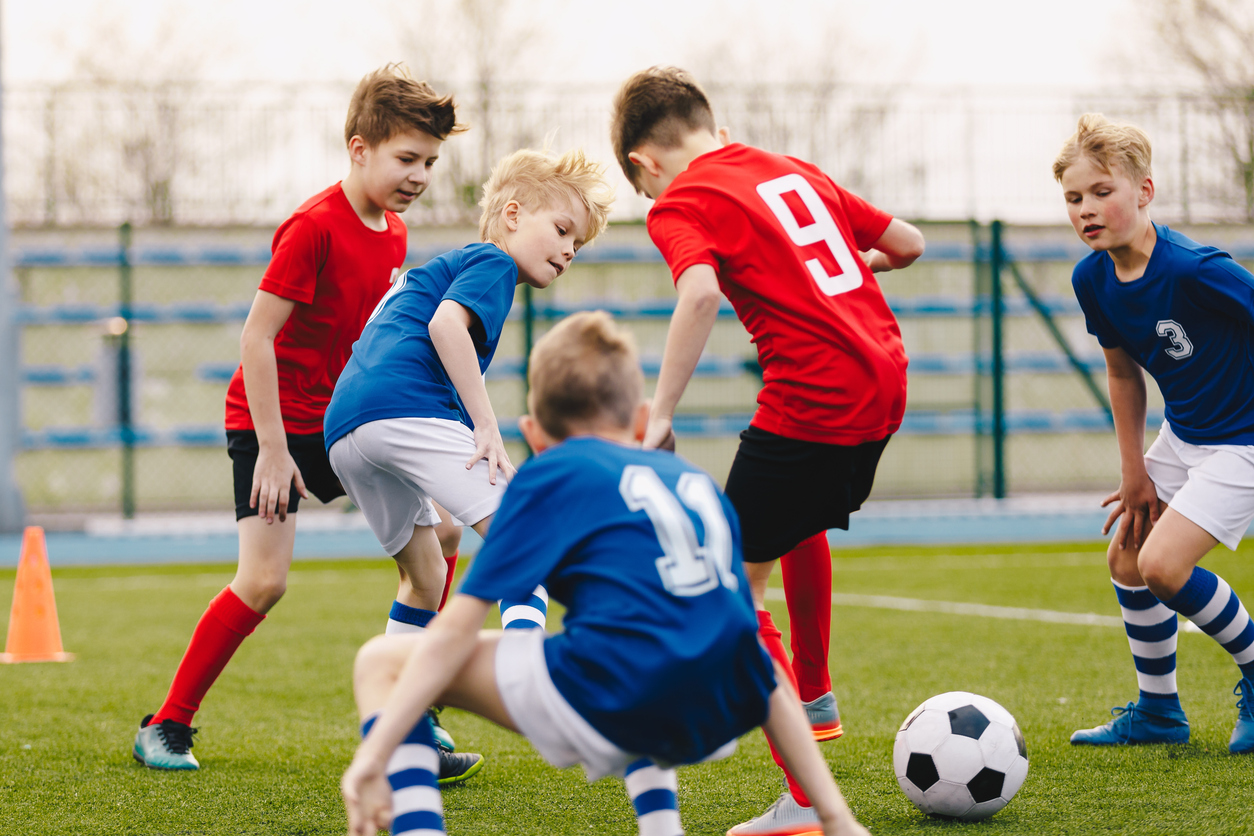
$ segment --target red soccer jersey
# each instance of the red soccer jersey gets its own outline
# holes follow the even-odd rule
[[[308,200],[277,230],[272,243],[272,258],[260,284],[260,289],[297,303],[292,313],[275,338],[280,405],[285,431],[292,434],[311,434],[323,432],[323,416],[337,381],[371,312],[388,289],[394,273],[403,263],[407,246],[407,230],[397,213],[387,212],[387,231],[374,231],[363,224],[338,183]],[[227,392],[225,425],[228,430],[254,429],[240,365],[232,378]]]
[[[871,247],[885,231],[892,217],[842,189],[814,165],[738,143],[699,156],[662,194],[648,214],[648,231],[677,280],[687,268],[705,263],[717,270],[720,286],[754,341],[765,378],[752,424],[765,431],[800,440],[849,445],[882,439],[899,428],[906,402],[906,358],[899,328],[875,278],[856,253]]]

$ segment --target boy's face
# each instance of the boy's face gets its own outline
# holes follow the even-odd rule
[[[1107,171],[1087,157],[1082,157],[1064,171],[1061,181],[1071,223],[1079,236],[1094,250],[1106,251],[1130,245],[1145,228],[1149,221],[1146,209],[1153,196],[1153,185],[1149,177],[1139,184],[1133,182],[1117,164]]]
[[[568,194],[564,200],[559,200],[557,205],[531,208],[512,202],[505,207],[505,231],[503,247],[519,267],[519,282],[543,289],[566,270],[587,237],[589,225],[589,211],[573,194]]]
[[[442,141],[418,129],[411,129],[395,135],[372,149],[354,136],[350,150],[354,163],[362,166],[361,172],[362,182],[367,198],[377,207],[399,213],[404,212],[429,185],[433,166],[440,152]]]

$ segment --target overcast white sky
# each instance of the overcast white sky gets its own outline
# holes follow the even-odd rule
[[[656,63],[688,64],[723,40],[734,64],[769,78],[780,70],[773,58],[821,53],[834,43],[844,79],[951,85],[992,86],[1107,87],[1129,81],[1116,59],[1134,38],[1135,0],[879,0],[861,3],[812,0],[777,0],[767,12],[761,0],[642,0],[602,2],[583,0],[515,0],[514,22],[531,28],[540,56],[527,70],[533,78],[574,83],[614,82],[640,67]],[[420,5],[412,0],[113,0],[3,1],[3,72],[6,82],[61,80],[73,74],[77,56],[94,53],[106,56],[120,44],[130,43],[130,54],[159,41],[164,49],[199,59],[202,77],[235,80],[353,80],[397,55],[397,22]],[[134,67],[144,67],[143,56],[135,55]]]

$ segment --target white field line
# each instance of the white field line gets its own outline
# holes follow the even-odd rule
[[[892,596],[833,593],[832,598],[833,605],[917,612],[934,612],[947,614],[1103,627],[1123,629],[1124,624],[1121,618],[1087,613],[1080,613],[968,603],[896,597]],[[773,588],[767,590],[767,599],[784,601],[783,589]],[[1180,628],[1185,632],[1202,632],[1190,622],[1185,621]]]

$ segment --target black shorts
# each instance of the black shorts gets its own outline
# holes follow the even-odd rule
[[[308,491],[324,503],[346,494],[329,463],[322,433],[304,435],[288,434],[286,438],[289,452],[301,474]],[[259,444],[255,430],[227,430],[227,451],[233,462],[234,488],[237,520],[260,514],[258,509],[249,507],[255,467],[259,452]],[[301,497],[295,489],[294,480],[289,496],[287,513],[296,513]]]
[[[849,447],[786,438],[751,426],[740,434],[741,442],[729,473],[725,492],[740,517],[744,562],[759,563],[780,558],[805,539],[832,528],[848,529],[850,514],[859,509],[871,491],[878,462],[890,438]]]

